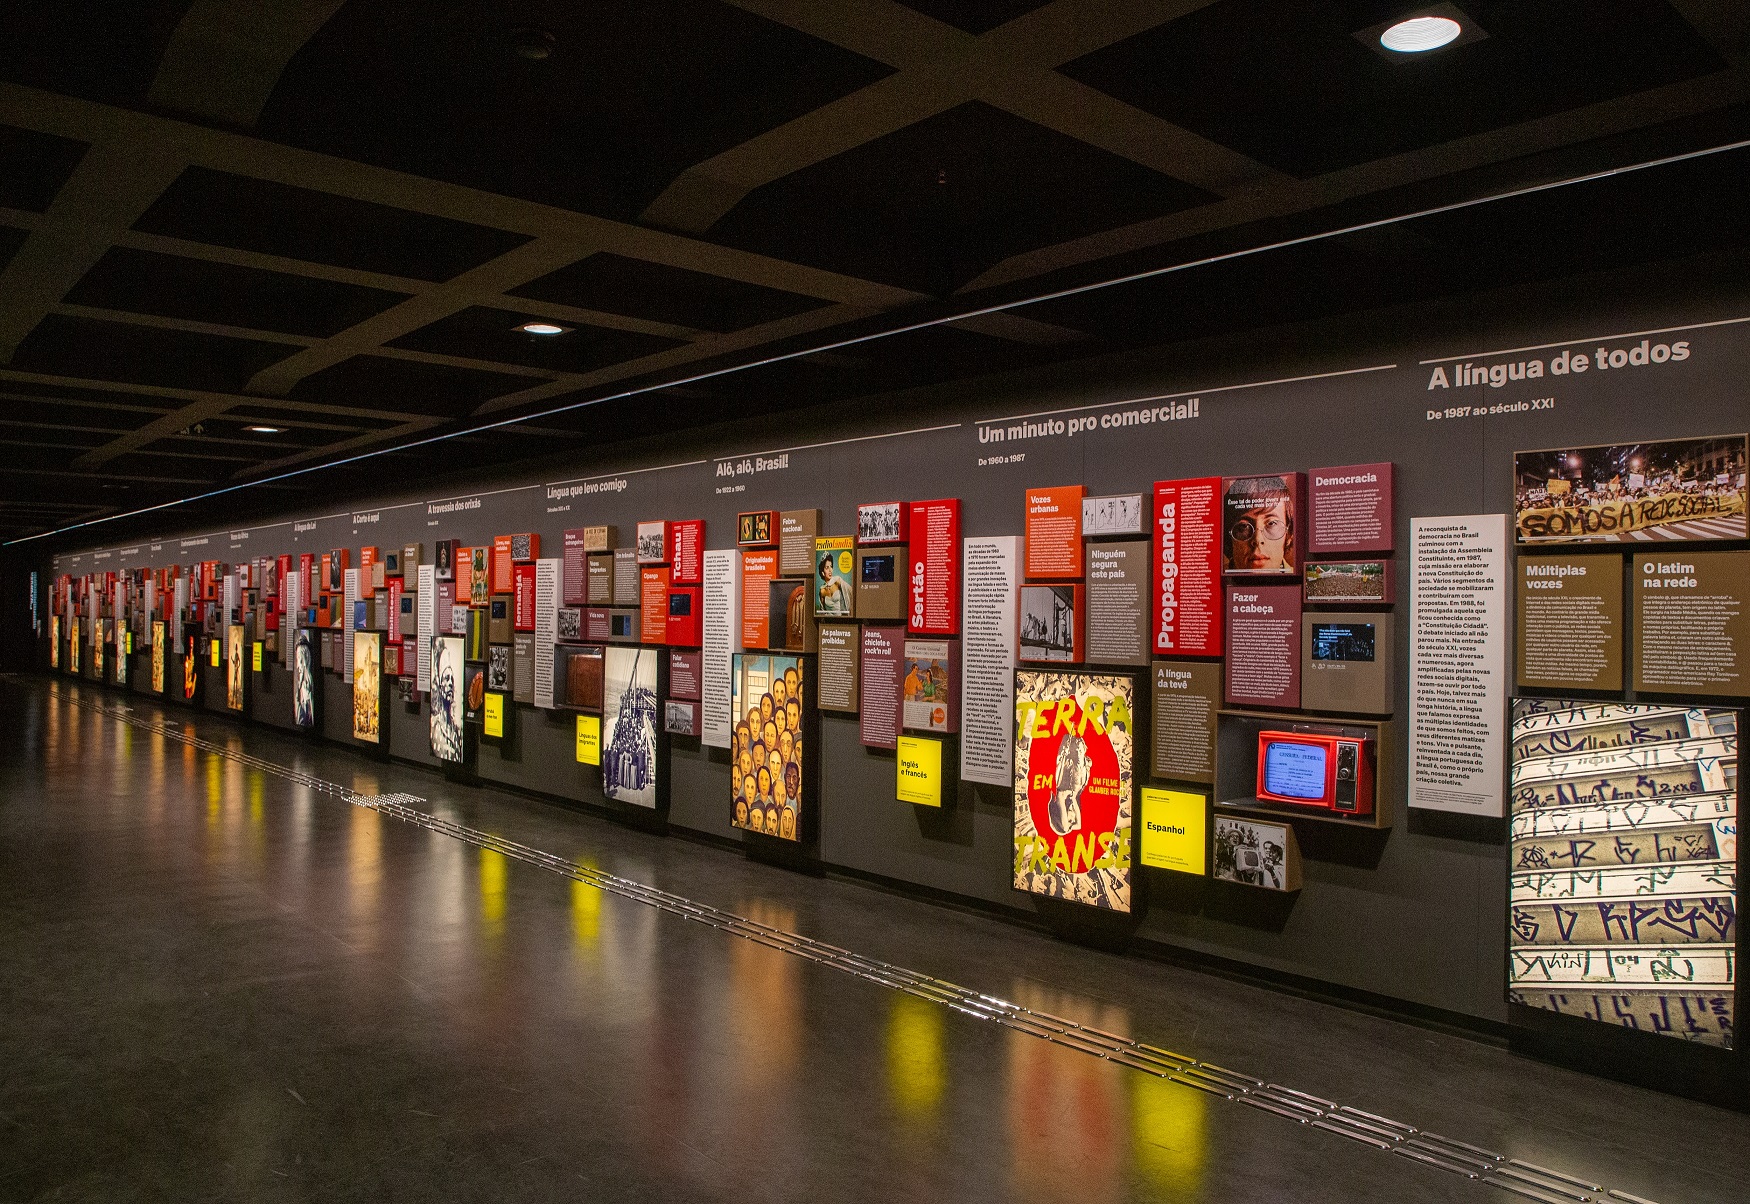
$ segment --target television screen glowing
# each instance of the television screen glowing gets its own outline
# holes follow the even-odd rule
[[[1320,746],[1276,741],[1268,744],[1265,754],[1265,789],[1272,794],[1289,798],[1321,800],[1325,795],[1327,749]]]

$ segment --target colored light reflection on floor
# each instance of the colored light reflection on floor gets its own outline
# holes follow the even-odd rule
[[[506,906],[508,859],[502,854],[494,850],[483,848],[480,852],[479,883],[482,919],[489,933],[496,935],[502,932]]]
[[[571,910],[574,942],[579,949],[591,950],[597,945],[600,934],[600,919],[603,891],[584,882],[574,880],[571,884]]]
[[[1147,1075],[1131,1076],[1132,1157],[1137,1172],[1162,1191],[1194,1198],[1200,1186],[1206,1154],[1206,1108],[1211,1097],[1187,1087]]]
[[[887,1068],[890,1096],[897,1112],[909,1122],[922,1122],[934,1119],[946,1087],[945,1042],[946,1010],[939,1005],[909,995],[899,994],[893,997],[886,1028]]]

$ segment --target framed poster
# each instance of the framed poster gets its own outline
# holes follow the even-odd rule
[[[246,706],[246,689],[247,675],[245,627],[241,624],[230,624],[226,633],[226,701],[228,710],[242,712]]]
[[[51,669],[59,669],[61,656],[60,650],[61,640],[61,616],[56,614],[49,617],[49,664]]]
[[[793,841],[802,840],[802,801],[808,786],[806,775],[804,709],[808,699],[807,662],[803,657],[769,654],[736,654],[732,668],[732,713],[737,717],[732,746],[732,824],[740,829]]]
[[[168,627],[164,621],[154,621],[152,625],[153,636],[151,654],[151,688],[153,693],[161,695],[167,690],[167,670],[169,647]],[[52,633],[58,636],[58,629]]]
[[[814,609],[818,618],[850,618],[854,612],[854,540],[847,537],[819,537],[815,539]]]
[[[299,627],[294,630],[292,678],[293,721],[296,726],[307,730],[316,726],[316,682],[319,669],[316,631],[306,627]]]
[[[871,544],[902,544],[907,542],[909,508],[904,502],[890,502],[859,504],[858,509],[856,542],[860,545]]]
[[[1291,892],[1301,889],[1300,858],[1293,828],[1289,825],[1262,822],[1225,815],[1214,817],[1212,877],[1218,880],[1275,891]]]
[[[353,711],[352,730],[354,739],[375,744],[381,742],[382,690],[382,658],[383,632],[373,631],[353,631]]]
[[[1223,489],[1222,571],[1232,574],[1294,576],[1300,569],[1303,540],[1300,530],[1305,491],[1303,473],[1227,479]]]
[[[1508,909],[1508,1002],[1726,1049],[1734,1045],[1739,711],[1722,708],[1517,699],[1512,707]]]
[[[439,761],[460,764],[466,760],[465,721],[465,642],[463,636],[437,635],[432,638],[430,697],[430,743],[433,754]]]
[[[1514,458],[1516,542],[1522,545],[1552,543],[1740,539],[1750,538],[1746,505],[1746,435],[1739,434],[1701,438],[1517,452]]]
[[[1013,885],[1016,890],[1119,912],[1131,911],[1136,682],[1131,676],[1028,670],[1017,670],[1013,842]]]
[[[604,793],[609,799],[655,809],[661,801],[663,771],[661,729],[657,721],[659,693],[659,665],[666,652],[652,648],[610,646],[605,649],[602,746],[601,764]]]

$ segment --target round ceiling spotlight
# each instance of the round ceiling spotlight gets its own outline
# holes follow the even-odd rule
[[[1459,22],[1443,16],[1421,16],[1403,20],[1387,28],[1380,36],[1380,42],[1386,49],[1400,53],[1420,53],[1435,50],[1450,44],[1462,34],[1463,29]]]
[[[549,58],[556,48],[556,39],[553,34],[545,30],[531,27],[520,27],[509,31],[510,46],[514,53],[523,58],[533,61],[541,61]]]
[[[531,322],[516,328],[521,332],[533,335],[544,336],[556,336],[567,332],[568,328],[549,323]]]

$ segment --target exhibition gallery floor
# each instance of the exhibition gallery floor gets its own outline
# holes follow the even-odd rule
[[[635,832],[611,821],[67,681],[0,681],[0,721],[6,729],[0,832],[0,1201],[449,1200],[1438,1201],[1545,1200],[1743,1201],[1750,1123],[1737,1114],[1548,1067],[1489,1045],[1177,967],[1083,949],[997,919],[751,863],[735,852]],[[814,959],[641,898],[634,883],[1285,1088],[1236,1097],[1128,1065]],[[347,798],[406,793],[406,806],[621,880],[612,891]],[[1459,1142],[1494,1154],[1473,1178],[1426,1160],[1462,1168]],[[1385,1137],[1316,1119],[1343,1104]],[[1572,1177],[1567,1194],[1547,1174],[1515,1178],[1511,1158]],[[1266,1101],[1331,1100],[1306,1113]]]

